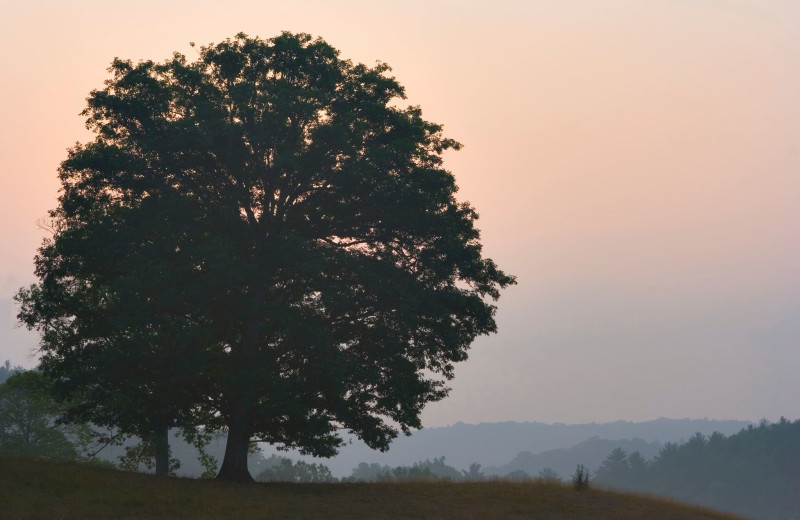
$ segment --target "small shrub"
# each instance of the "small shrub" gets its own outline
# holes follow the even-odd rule
[[[582,464],[576,466],[576,470],[572,477],[572,481],[574,489],[579,490],[583,490],[588,489],[589,485],[589,473]]]

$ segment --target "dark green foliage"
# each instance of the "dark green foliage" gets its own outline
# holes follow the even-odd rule
[[[214,478],[218,470],[218,461],[224,449],[224,440],[218,439],[216,434],[209,433],[202,429],[192,430],[197,438],[187,436],[185,430],[173,429],[168,432],[169,457],[167,462],[168,474],[192,478]],[[156,453],[155,438],[145,439],[137,437],[118,436],[113,441],[98,452],[97,456],[124,470],[150,473],[155,471]],[[257,463],[258,459],[254,457],[253,462]]]
[[[125,447],[125,454],[119,457],[118,468],[128,471],[134,471],[153,472],[155,468],[156,451],[155,442],[152,438],[150,439],[142,440],[134,445]],[[180,461],[176,458],[170,456],[168,466],[168,474],[173,477],[176,471],[180,468]]]
[[[465,479],[466,472],[460,472],[454,467],[445,464],[445,456],[427,460],[415,463],[410,466],[398,466],[393,468],[387,465],[360,463],[352,472],[351,476],[343,480],[351,482],[384,482],[433,481],[445,480],[450,481],[460,481]],[[472,464],[470,470],[479,472],[479,465]]]
[[[242,35],[201,49],[194,63],[179,54],[162,63],[114,60],[105,88],[92,92],[84,114],[96,140],[73,148],[61,166],[62,195],[52,215],[55,234],[40,250],[35,267],[41,283],[19,292],[20,320],[42,332],[43,369],[73,406],[70,413],[146,437],[172,427],[226,427],[229,442],[219,477],[232,480],[250,480],[246,464],[247,447],[253,438],[320,456],[334,455],[342,442],[339,431],[350,430],[371,447],[385,450],[396,435],[419,427],[423,405],[446,397],[455,362],[465,360],[472,340],[496,330],[493,301],[513,280],[482,255],[474,208],[455,200],[455,178],[442,167],[441,153],[461,146],[442,135],[442,126],[423,120],[419,107],[397,108],[405,92],[383,63],[370,68],[339,59],[336,49],[307,35],[285,33],[268,41]]]
[[[328,467],[322,464],[312,463],[307,463],[301,460],[295,462],[288,458],[273,455],[265,461],[267,468],[256,476],[255,480],[259,482],[285,482],[308,483],[323,483],[336,481]]]
[[[91,439],[91,432],[86,425],[60,425],[55,422],[62,408],[53,399],[50,394],[49,382],[37,371],[23,371],[12,374],[0,387],[0,454],[9,455],[17,455],[75,460],[79,458],[81,451]]]
[[[446,464],[444,455],[432,460],[428,459],[416,463],[412,466],[408,467],[398,467],[393,470],[394,480],[401,481],[419,479],[442,480],[459,481],[463,479],[462,473],[455,468]]]
[[[800,518],[800,471],[800,421],[792,422],[782,418],[779,423],[769,424],[764,421],[757,427],[752,426],[729,438],[717,432],[708,437],[697,434],[681,445],[668,443],[653,461],[647,462],[636,452],[629,455],[615,450],[597,471],[596,482],[600,485],[670,496],[679,500],[705,505],[750,517],[772,520],[788,518]]]
[[[136,459],[145,452],[154,454],[156,473],[165,474],[169,471],[169,445],[153,442],[157,438],[165,438],[169,429],[177,426],[189,429],[209,419],[209,414],[200,419],[195,405],[201,382],[209,382],[200,368],[210,364],[202,327],[188,309],[177,304],[178,300],[186,301],[169,256],[163,256],[164,248],[175,247],[170,221],[161,221],[159,230],[148,229],[147,209],[139,213],[108,205],[108,200],[83,193],[83,207],[74,202],[76,188],[68,166],[79,154],[73,150],[61,170],[63,189],[59,208],[51,213],[56,234],[41,247],[36,258],[36,271],[41,283],[19,291],[16,298],[20,303],[19,318],[28,326],[41,332],[41,370],[52,382],[53,395],[63,404],[61,420],[78,424],[89,422],[114,432],[114,437],[135,436],[146,440]]]
[[[208,448],[214,437],[213,432],[203,428],[184,428],[181,433],[184,441],[196,451],[197,460],[203,469],[200,478],[213,478],[216,474],[219,468],[217,459],[210,453]]]
[[[375,482],[383,480],[389,480],[393,469],[389,466],[376,463],[371,463],[360,462],[352,471],[351,476],[344,479],[345,481],[356,482]]]

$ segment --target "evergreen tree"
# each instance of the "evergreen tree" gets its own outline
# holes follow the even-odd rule
[[[628,454],[620,447],[614,449],[604,461],[595,473],[595,479],[605,485],[621,487],[629,484],[631,469],[628,460]]]

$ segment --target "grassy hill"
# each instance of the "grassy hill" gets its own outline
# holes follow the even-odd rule
[[[0,457],[0,517],[7,519],[203,519],[305,519],[517,519],[624,520],[628,519],[669,520],[732,520],[738,517],[649,497],[597,490],[577,491],[567,486],[503,482],[457,483],[313,484],[265,484],[235,485],[210,481],[158,477],[64,463]]]

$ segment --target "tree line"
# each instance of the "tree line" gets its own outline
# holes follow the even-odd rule
[[[25,371],[20,367],[12,367],[7,360],[0,368],[0,434],[0,455],[18,455],[72,460],[84,457],[92,440],[92,430],[85,424],[63,424],[56,422],[62,408],[51,396],[49,382],[37,371]]]
[[[38,370],[25,370],[20,367],[13,367],[7,362],[0,367],[0,454],[76,461],[113,467],[129,471],[155,472],[157,452],[150,439],[140,439],[126,446],[124,453],[115,462],[101,457],[103,449],[112,444],[121,444],[125,438],[90,423],[66,422],[60,420],[64,413],[65,405],[58,402],[53,393],[51,382]],[[431,460],[421,461],[410,466],[391,467],[387,465],[360,463],[343,482],[363,482],[424,480],[479,481],[485,478],[478,463],[473,463],[468,470],[459,470],[446,464],[444,456]],[[336,482],[329,468],[323,464],[306,462],[275,455],[265,458],[256,450],[251,450],[251,463],[256,473],[255,480],[263,482]],[[203,449],[207,444],[207,439],[195,453],[206,471],[201,477],[214,477],[218,462]],[[169,474],[174,474],[182,462],[172,456],[169,461]],[[192,445],[198,447],[197,439],[187,439]]]
[[[683,501],[699,504],[749,517],[769,520],[800,519],[800,419],[793,422],[783,418],[771,424],[764,420],[757,426],[749,426],[738,433],[727,437],[717,432],[707,437],[698,433],[683,444],[667,443],[654,459],[648,461],[637,452],[628,453],[619,448],[612,451],[595,473],[594,478],[596,484],[609,487],[668,496]]]
[[[0,366],[0,418],[0,456],[23,456],[76,461],[133,471],[155,472],[156,449],[148,439],[138,439],[124,447],[124,454],[113,460],[103,457],[102,450],[112,443],[120,444],[125,438],[88,423],[65,422],[59,421],[65,407],[54,398],[50,382],[39,370],[26,370],[6,364]],[[311,483],[334,482],[387,482],[448,480],[453,481],[479,481],[499,478],[485,476],[479,463],[473,463],[465,471],[446,464],[444,456],[395,467],[373,463],[359,463],[348,476],[337,480],[326,465],[275,455],[265,458],[257,451],[253,451],[250,458],[256,481]],[[195,454],[205,469],[201,477],[214,477],[218,462],[214,457],[199,448]],[[546,468],[536,477],[540,480],[561,481],[552,469]],[[518,471],[503,477],[509,480],[532,480],[531,475]],[[181,461],[172,456],[169,461],[169,474],[180,469]]]
[[[562,481],[551,468],[544,468],[535,478],[523,472],[514,472],[502,477],[485,475],[479,463],[471,463],[469,468],[460,470],[446,463],[444,456],[427,459],[408,465],[392,466],[384,464],[360,462],[352,471],[350,475],[339,479],[333,477],[329,469],[323,464],[305,462],[301,460],[295,461],[289,458],[273,455],[269,458],[256,462],[257,467],[267,467],[256,476],[256,481],[267,482],[279,481],[288,482],[399,482],[422,481],[477,482],[493,480],[523,481],[545,483],[561,483]]]
[[[91,423],[65,419],[66,404],[58,401],[53,391],[52,382],[38,369],[26,370],[19,366],[13,367],[8,360],[0,366],[0,456],[19,456],[74,461],[132,471],[155,471],[157,454],[152,439],[133,438],[119,430],[103,428]],[[213,476],[217,467],[217,461],[204,450],[210,439],[210,434],[198,431],[194,437],[185,437],[186,442],[196,450],[195,456],[205,469],[204,477]],[[102,454],[110,446],[121,446],[124,451],[114,462]],[[168,474],[174,474],[180,467],[182,461],[170,456]]]

